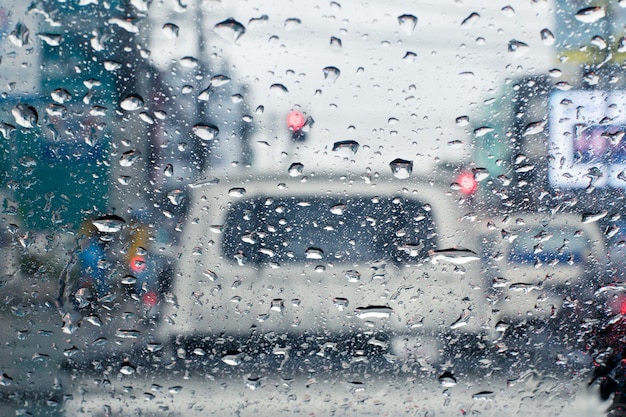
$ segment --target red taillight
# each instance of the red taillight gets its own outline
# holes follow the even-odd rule
[[[306,122],[306,117],[302,112],[293,110],[289,113],[287,117],[287,125],[290,130],[297,132],[301,130],[304,126]]]
[[[146,267],[146,263],[144,258],[141,256],[136,256],[132,257],[130,263],[130,268],[134,273],[138,273],[143,271]]]
[[[142,300],[145,305],[150,307],[155,306],[158,302],[158,298],[157,294],[153,291],[148,291],[143,295]]]
[[[474,193],[478,187],[478,183],[475,178],[473,172],[462,172],[457,179],[457,183],[459,187],[460,192],[466,195],[470,195]]]

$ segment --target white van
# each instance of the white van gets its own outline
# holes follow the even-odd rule
[[[269,178],[221,179],[193,190],[189,219],[181,243],[181,251],[168,300],[165,304],[160,331],[164,338],[190,337],[210,339],[229,336],[245,338],[258,333],[279,337],[311,336],[329,340],[337,336],[382,332],[399,346],[410,340],[419,345],[426,335],[445,344],[444,335],[468,333],[482,336],[491,333],[495,325],[490,319],[491,308],[487,302],[477,252],[479,242],[473,232],[469,205],[450,186],[408,179],[384,178],[372,179],[311,176],[285,179]]]

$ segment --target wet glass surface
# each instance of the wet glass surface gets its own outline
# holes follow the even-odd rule
[[[0,0],[0,319],[4,330],[0,352],[0,414],[21,416],[398,415],[624,416],[626,306],[624,217],[626,96],[626,0],[534,0],[522,2],[451,0],[398,1],[68,0],[39,0],[29,3]]]

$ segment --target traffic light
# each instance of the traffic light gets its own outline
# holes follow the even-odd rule
[[[456,180],[456,184],[458,184],[458,189],[462,194],[467,195],[471,195],[476,191],[478,187],[478,183],[473,172],[465,171],[460,173]]]
[[[306,140],[306,134],[308,130],[313,124],[313,120],[310,116],[306,116],[303,112],[297,110],[293,110],[288,113],[287,118],[287,126],[291,134],[291,138],[293,142],[301,142]]]

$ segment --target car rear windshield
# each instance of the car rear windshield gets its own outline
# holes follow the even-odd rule
[[[259,264],[297,262],[365,262],[386,260],[396,262],[416,262],[428,256],[428,251],[437,247],[437,236],[430,207],[417,200],[397,197],[291,197],[283,198],[257,197],[231,205],[223,230],[223,255],[229,259]]]
[[[584,233],[579,229],[572,227],[562,227],[546,228],[538,227],[519,231],[518,236],[513,242],[510,247],[508,261],[513,263],[534,265],[538,262],[545,263],[555,262],[572,265],[573,264],[579,264],[585,261],[585,255],[589,246],[589,236]]]

